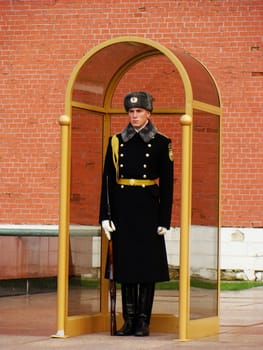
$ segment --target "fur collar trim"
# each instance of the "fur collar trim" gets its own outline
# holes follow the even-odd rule
[[[149,119],[148,122],[144,128],[138,132],[138,133],[144,142],[147,143],[156,135],[157,131],[157,130],[153,124]],[[128,142],[137,132],[136,131],[130,123],[124,128],[124,129],[121,134],[122,138],[124,142]]]

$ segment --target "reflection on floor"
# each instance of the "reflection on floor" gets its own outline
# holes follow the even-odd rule
[[[0,334],[33,335],[38,335],[49,336],[56,333],[56,311],[57,297],[56,293],[39,294],[5,297],[0,297]],[[229,291],[221,292],[221,303],[220,320],[221,327],[248,327],[252,326],[254,331],[259,327],[255,328],[256,325],[262,325],[263,316],[263,303],[262,299],[263,287],[258,287],[250,290],[238,291]],[[77,290],[71,292],[70,299],[71,310],[78,314],[83,313],[83,308],[87,313],[99,311],[99,291],[95,289],[81,291]],[[153,313],[173,313],[178,316],[178,291],[168,291],[158,290],[155,297]],[[194,295],[194,305],[197,305],[205,296],[204,291],[200,291]],[[117,298],[117,311],[121,312],[121,301],[120,292],[118,289]]]
[[[39,294],[5,297],[0,298],[0,334],[38,335],[50,335],[56,333],[56,307],[57,297],[56,293]],[[100,311],[100,291],[97,289],[80,289],[76,288],[70,290],[69,297],[69,315],[76,315],[96,313]],[[177,314],[178,310],[178,291],[156,291],[155,299],[153,309],[154,313],[172,313]],[[120,289],[117,292],[117,306],[116,311],[121,313],[121,300]]]

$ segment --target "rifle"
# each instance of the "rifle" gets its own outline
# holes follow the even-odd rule
[[[109,281],[110,303],[110,328],[111,336],[114,336],[116,333],[116,284],[114,278],[114,264],[113,249],[113,245],[112,240],[111,238],[108,242],[108,257],[109,277]],[[111,210],[109,196],[109,192],[108,175],[106,178],[107,204],[107,212],[109,221],[111,224]]]

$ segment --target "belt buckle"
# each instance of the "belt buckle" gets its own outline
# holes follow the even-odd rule
[[[130,179],[129,182],[130,185],[133,186],[135,185],[135,179]]]

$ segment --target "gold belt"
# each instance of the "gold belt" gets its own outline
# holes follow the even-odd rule
[[[119,179],[118,178],[117,183],[121,185],[134,186],[148,186],[153,185],[155,184],[155,180],[133,179]]]

